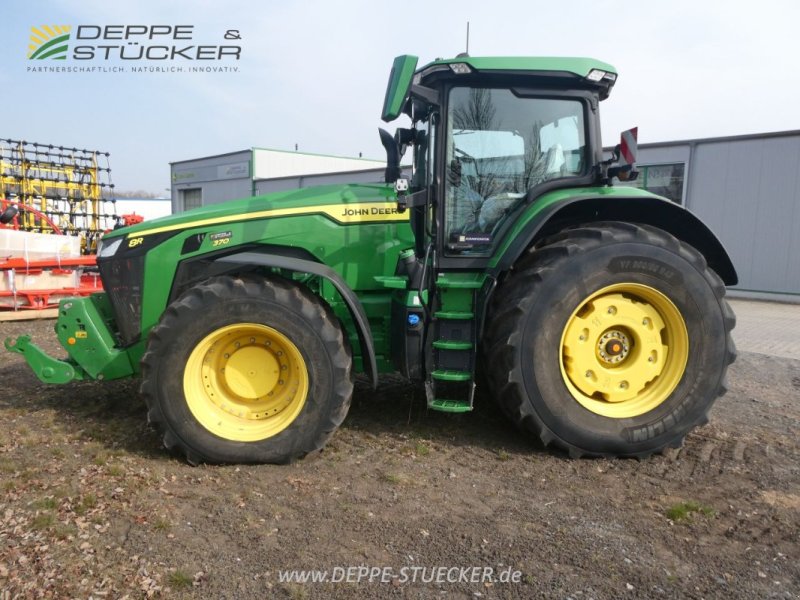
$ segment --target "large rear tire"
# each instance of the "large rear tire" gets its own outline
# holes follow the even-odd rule
[[[542,443],[566,449],[572,456],[645,456],[679,445],[691,429],[707,421],[707,414],[715,399],[725,392],[725,373],[737,354],[730,334],[736,319],[724,298],[725,287],[698,251],[665,232],[652,227],[619,222],[605,222],[569,230],[549,240],[524,256],[494,294],[484,348],[491,388],[505,413],[519,426],[537,436]]]
[[[142,360],[142,391],[148,406],[148,420],[161,432],[166,447],[185,456],[189,463],[286,463],[321,448],[345,418],[352,397],[351,354],[336,317],[324,303],[302,287],[282,279],[245,279],[219,276],[190,289],[166,309],[158,325],[150,333],[147,350]]]

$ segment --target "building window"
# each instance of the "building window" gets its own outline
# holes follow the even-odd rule
[[[202,206],[202,188],[190,188],[180,190],[181,206],[184,211],[196,208]]]
[[[668,164],[648,165],[636,165],[639,175],[637,181],[619,184],[640,188],[665,197],[678,204],[684,205],[683,196],[685,167],[685,163],[672,163]]]

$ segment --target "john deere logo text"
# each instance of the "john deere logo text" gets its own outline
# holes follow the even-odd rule
[[[32,60],[50,59],[57,60],[65,60],[67,57],[71,26],[67,25],[42,25],[31,27],[30,43],[28,47],[28,58]]]

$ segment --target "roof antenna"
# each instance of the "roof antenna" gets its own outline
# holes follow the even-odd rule
[[[467,22],[466,37],[466,51],[458,54],[455,58],[469,57],[469,26],[470,24],[468,20]]]

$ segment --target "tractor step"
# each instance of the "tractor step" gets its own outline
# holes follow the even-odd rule
[[[408,278],[405,276],[374,276],[374,280],[385,288],[394,289],[406,289],[408,285]]]
[[[465,311],[436,311],[434,314],[435,318],[440,319],[463,320],[469,320],[474,318],[474,313]]]
[[[450,413],[463,413],[472,411],[473,409],[471,405],[468,401],[437,399],[433,399],[428,405],[429,409]]]
[[[472,375],[470,371],[447,370],[436,370],[431,373],[431,375],[434,380],[454,382],[464,382],[472,380]]]
[[[433,347],[437,349],[448,350],[472,350],[474,346],[471,342],[451,340],[438,340],[433,342]]]
[[[480,289],[483,285],[483,279],[482,275],[479,279],[451,279],[444,275],[440,275],[436,281],[436,286],[441,288],[452,289]]]

